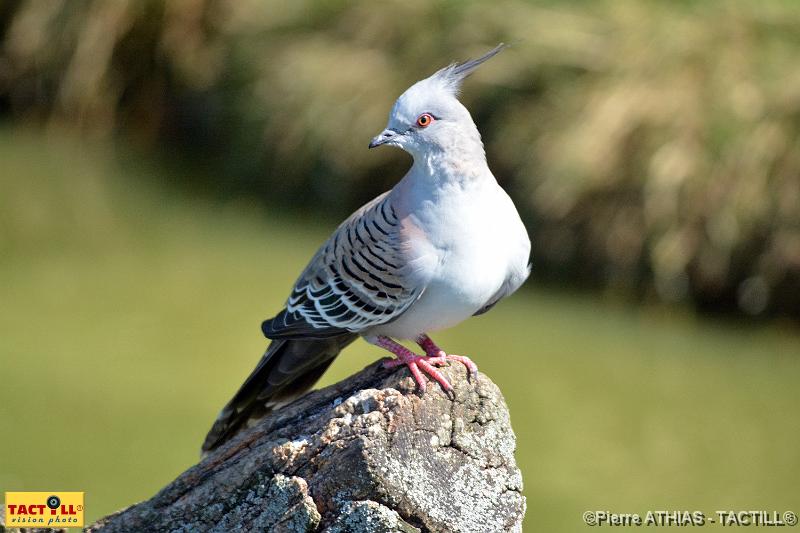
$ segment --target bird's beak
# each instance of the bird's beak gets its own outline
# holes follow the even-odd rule
[[[391,129],[385,129],[382,133],[377,136],[373,138],[369,144],[370,149],[381,145],[389,142],[397,136],[399,132],[395,130]]]

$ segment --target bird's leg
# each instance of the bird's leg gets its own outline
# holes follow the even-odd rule
[[[422,334],[417,339],[417,344],[425,351],[429,358],[428,361],[433,364],[438,365],[444,364],[448,359],[459,362],[466,366],[472,376],[477,376],[478,369],[476,364],[469,358],[465,356],[447,354],[444,350],[440,349],[427,334]]]
[[[439,383],[445,391],[451,391],[452,387],[446,378],[429,361],[430,357],[417,355],[402,345],[385,336],[377,336],[377,337],[365,339],[369,342],[387,350],[395,355],[397,359],[384,362],[384,367],[388,368],[392,368],[403,364],[407,365],[417,383],[420,390],[424,392],[426,388],[426,380],[423,375],[423,371]]]

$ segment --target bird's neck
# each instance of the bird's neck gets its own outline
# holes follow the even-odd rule
[[[482,191],[489,190],[498,184],[487,165],[482,144],[468,149],[431,150],[420,154],[414,154],[414,162],[408,173],[395,187],[392,192],[392,201],[402,217],[423,207],[427,210],[436,205],[451,205]]]
[[[483,144],[477,132],[475,136],[464,136],[448,140],[445,145],[432,147],[421,153],[414,154],[414,162],[411,173],[417,175],[422,179],[429,180],[434,184],[443,185],[448,183],[465,185],[472,182],[492,177],[487,164]]]

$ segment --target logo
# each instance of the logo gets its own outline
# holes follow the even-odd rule
[[[6,527],[84,527],[84,492],[5,492]]]

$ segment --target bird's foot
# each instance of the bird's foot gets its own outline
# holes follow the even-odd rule
[[[417,343],[426,353],[428,357],[428,362],[434,365],[440,366],[445,364],[449,360],[456,361],[466,366],[470,374],[473,378],[477,377],[478,371],[477,365],[468,357],[459,355],[449,354],[437,346],[431,338],[424,334],[417,339]]]
[[[464,365],[468,370],[472,378],[476,378],[478,373],[478,367],[469,357],[452,354],[444,354],[437,356],[428,358],[427,361],[432,364],[438,366],[444,365],[449,360],[458,362]]]
[[[444,375],[432,365],[430,356],[421,356],[414,353],[398,343],[386,337],[381,336],[376,339],[375,344],[393,353],[398,358],[396,359],[383,362],[384,368],[393,368],[402,365],[407,365],[419,388],[423,393],[426,389],[427,381],[423,374],[423,372],[439,383],[446,392],[452,391],[452,386]]]

